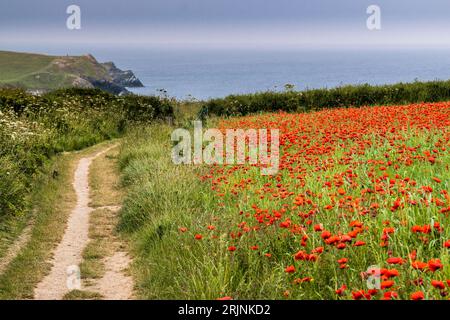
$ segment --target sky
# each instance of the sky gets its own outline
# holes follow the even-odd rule
[[[361,48],[418,47],[423,48],[450,47],[450,0],[444,0],[247,0],[52,0],[0,0],[0,49],[29,48],[57,45],[74,46],[78,45],[156,47],[165,48],[177,47],[192,48],[269,48],[273,49],[296,48]],[[67,7],[74,4],[81,8],[81,30],[68,30],[66,26]],[[369,16],[366,11],[369,5],[378,5],[381,11],[381,30],[368,30],[366,23]]]

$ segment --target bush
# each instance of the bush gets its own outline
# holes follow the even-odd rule
[[[303,91],[296,91],[288,90],[284,92],[275,92],[271,91],[259,93],[242,95],[231,95],[227,97],[219,99],[213,99],[206,102],[200,112],[199,116],[203,116],[207,114],[222,115],[228,116],[233,115],[245,115],[250,113],[283,111],[292,112],[317,110],[325,108],[354,107],[376,105],[385,105],[442,101],[450,99],[450,80],[448,81],[414,82],[415,83],[400,83],[392,85],[376,86],[372,86],[367,84],[355,86],[348,85],[331,89],[315,89]]]

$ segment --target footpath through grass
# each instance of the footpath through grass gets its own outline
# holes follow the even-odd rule
[[[43,170],[30,197],[33,204],[35,221],[30,241],[19,253],[0,277],[0,299],[32,299],[35,286],[51,268],[49,261],[51,257],[51,252],[62,239],[69,214],[76,204],[76,196],[72,185],[74,172],[77,166],[79,159],[115,142],[106,142],[78,152],[62,154],[55,157]]]

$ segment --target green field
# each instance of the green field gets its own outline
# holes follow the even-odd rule
[[[0,87],[18,87],[26,89],[31,89],[50,90],[68,87],[93,87],[86,79],[90,78],[97,79],[111,80],[107,70],[90,55],[78,56],[52,56],[48,55],[0,51]]]
[[[19,81],[23,78],[35,74],[43,72],[48,68],[50,64],[57,57],[53,56],[35,54],[0,51],[0,82],[6,83],[11,82]]]

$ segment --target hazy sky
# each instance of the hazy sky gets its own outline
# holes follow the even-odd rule
[[[450,47],[450,0],[444,0],[262,0],[58,0],[0,0],[0,49],[29,46],[58,44],[133,45],[138,46],[175,47],[179,46],[196,47],[291,48],[318,47],[403,47],[407,46],[434,47]],[[70,31],[66,27],[66,9],[71,3],[81,6],[81,30]],[[366,28],[367,7],[374,4],[381,8],[381,30],[371,31]]]

